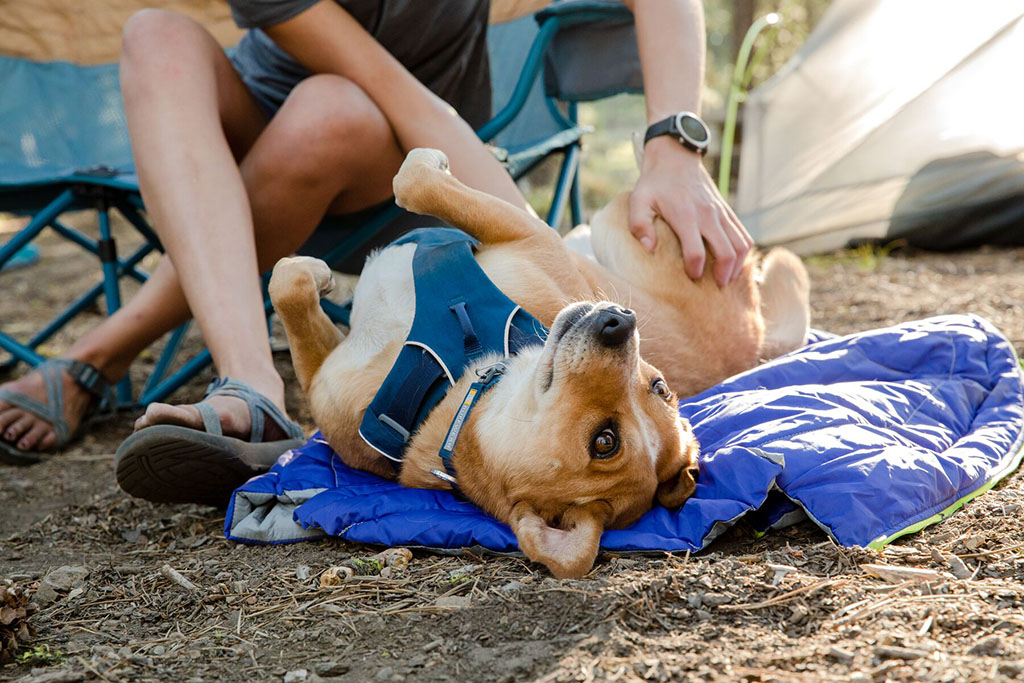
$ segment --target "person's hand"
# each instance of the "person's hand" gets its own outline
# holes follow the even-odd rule
[[[693,280],[703,274],[706,259],[705,242],[715,258],[714,275],[719,287],[728,284],[740,271],[754,241],[722,197],[701,162],[700,157],[665,135],[653,139],[645,146],[640,178],[630,198],[630,231],[649,252],[657,245],[653,221],[656,215],[664,219],[679,238],[686,272]]]

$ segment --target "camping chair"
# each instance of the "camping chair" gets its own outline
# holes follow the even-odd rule
[[[47,228],[99,258],[103,279],[24,343],[0,331],[0,347],[12,355],[0,368],[7,371],[21,361],[35,366],[45,360],[36,350],[72,319],[104,297],[108,316],[120,308],[120,278],[129,277],[143,283],[148,276],[138,265],[153,249],[161,250],[159,240],[145,218],[129,144],[119,88],[117,65],[81,66],[65,62],[42,63],[0,56],[0,84],[6,96],[0,102],[0,211],[31,216],[30,222],[0,249],[0,268]],[[639,65],[631,14],[617,1],[565,0],[533,16],[491,27],[488,35],[496,115],[477,132],[483,141],[495,144],[495,152],[516,180],[554,153],[563,156],[546,221],[557,227],[568,203],[574,225],[583,217],[577,180],[581,137],[588,130],[578,124],[575,103],[640,88]],[[116,387],[120,406],[143,405],[163,399],[194,377],[212,361],[206,349],[169,375],[188,324],[173,331],[137,400],[127,378]],[[401,211],[392,203],[320,257],[334,264],[360,248]],[[110,227],[110,210],[115,208],[146,241],[127,256],[119,255]],[[91,209],[97,213],[98,240],[67,225],[60,218],[65,212]],[[348,308],[324,300],[324,307],[335,321],[348,324]],[[596,67],[594,60],[602,56],[613,62]],[[618,83],[602,77],[615,73]],[[620,49],[608,49],[612,38]],[[268,316],[272,309],[265,295]]]

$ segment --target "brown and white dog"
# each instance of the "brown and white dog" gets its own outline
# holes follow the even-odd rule
[[[808,283],[801,261],[788,252],[773,250],[759,263],[750,257],[738,278],[720,289],[709,274],[694,282],[686,276],[676,236],[660,221],[655,253],[646,252],[627,229],[627,194],[617,198],[592,220],[592,242],[597,262],[569,250],[555,231],[537,218],[501,200],[466,187],[447,172],[447,158],[439,151],[418,149],[410,153],[393,182],[397,202],[410,211],[437,216],[479,240],[476,261],[501,291],[551,329],[547,340],[512,357],[502,380],[481,398],[467,420],[452,459],[460,488],[469,499],[512,528],[524,553],[559,577],[580,577],[592,568],[603,529],[630,525],[656,502],[668,507],[679,507],[694,491],[698,446],[686,421],[677,417],[677,395],[690,396],[733,374],[802,344],[808,325]],[[288,335],[294,366],[315,420],[329,443],[347,465],[394,479],[392,464],[362,440],[357,432],[365,411],[396,359],[411,328],[414,312],[412,269],[413,243],[385,248],[368,259],[355,292],[349,334],[344,337],[317,304],[332,284],[331,270],[322,261],[303,257],[284,259],[274,269],[269,291]],[[443,469],[437,452],[476,372],[470,366],[411,437],[397,480],[406,487],[447,488],[430,470]],[[478,368],[495,362],[493,357],[480,360]]]

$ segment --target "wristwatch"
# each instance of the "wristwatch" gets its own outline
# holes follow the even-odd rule
[[[647,129],[644,140],[645,145],[650,139],[663,135],[672,135],[686,148],[701,156],[708,150],[710,135],[708,127],[694,112],[683,111],[653,124]]]

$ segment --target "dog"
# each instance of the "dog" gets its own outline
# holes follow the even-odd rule
[[[319,298],[330,290],[333,275],[325,262],[302,256],[277,262],[268,290],[287,334],[296,373],[322,435],[347,465],[393,479],[408,487],[453,489],[511,527],[524,554],[560,577],[581,577],[592,569],[603,530],[630,525],[655,504],[678,508],[695,490],[698,445],[687,422],[678,416],[678,396],[690,396],[732,375],[803,344],[809,323],[808,279],[800,259],[785,250],[772,250],[761,260],[750,256],[732,284],[718,288],[708,267],[697,282],[686,277],[678,240],[665,223],[657,221],[657,248],[649,254],[628,231],[628,194],[619,196],[590,223],[596,261],[568,250],[556,231],[528,212],[463,185],[448,172],[447,158],[439,150],[411,150],[394,180],[396,203],[412,212],[436,216],[478,240],[474,261],[498,289],[550,330],[544,342],[527,345],[515,355],[485,354],[443,385],[448,389],[406,441],[400,467],[362,435],[372,402],[404,349],[415,319],[414,244],[392,245],[368,257],[354,294],[350,331],[345,337],[319,307]],[[457,440],[446,463],[441,454],[455,430]],[[496,368],[501,379],[490,388]]]

